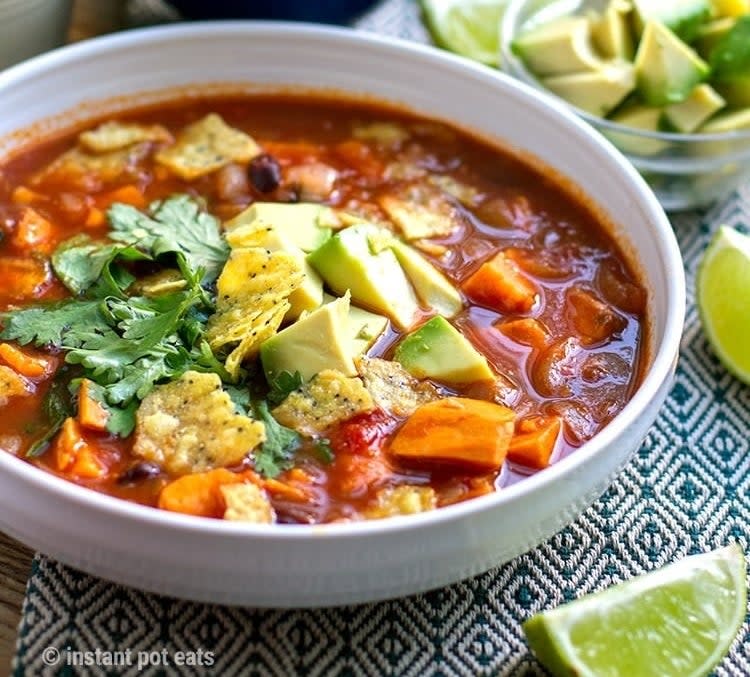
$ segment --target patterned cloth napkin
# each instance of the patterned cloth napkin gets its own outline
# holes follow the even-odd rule
[[[716,361],[699,327],[693,291],[696,266],[713,230],[722,222],[745,229],[750,222],[750,189],[749,185],[709,211],[686,213],[673,217],[688,275],[688,312],[676,382],[656,424],[622,475],[580,519],[526,555],[476,578],[426,594],[378,604],[304,611],[241,609],[184,602],[123,588],[78,572],[40,555],[34,561],[23,610],[14,668],[16,677],[59,674],[325,676],[330,675],[469,676],[492,675],[521,676],[545,674],[529,653],[519,625],[532,614],[691,554],[738,541],[748,549],[750,505],[750,390],[731,377]],[[416,39],[425,39],[414,4],[406,0],[388,0],[359,22],[361,28]],[[49,646],[61,652],[132,650],[131,666],[68,669],[44,664]],[[750,636],[746,622],[729,655],[714,674],[724,677],[747,675],[750,662]],[[179,651],[191,653],[204,667],[174,665]],[[142,651],[152,652],[149,666],[139,671],[135,656]],[[141,9],[152,10],[156,0],[141,0]]]

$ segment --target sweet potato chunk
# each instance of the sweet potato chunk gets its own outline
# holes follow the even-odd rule
[[[82,379],[78,394],[78,421],[83,427],[101,432],[106,431],[109,418],[109,413],[104,407],[93,395],[91,391],[92,383],[87,379]]]
[[[164,487],[159,496],[158,507],[169,511],[192,515],[208,517],[222,517],[226,508],[226,502],[219,488],[242,483],[249,481],[245,474],[234,473],[222,468],[186,475],[171,482]]]
[[[596,297],[593,292],[579,287],[574,287],[567,291],[567,300],[573,325],[585,344],[604,342],[611,338],[614,334],[623,330],[626,326],[626,320],[613,307]]]
[[[536,350],[541,350],[545,348],[549,340],[549,333],[541,321],[535,318],[519,318],[521,319],[509,320],[497,323],[495,327],[513,341],[522,345],[528,346]]]
[[[450,397],[422,405],[406,422],[393,439],[390,452],[401,460],[466,466],[475,471],[494,471],[503,464],[514,429],[514,412],[509,408],[485,401],[456,397]]]
[[[550,417],[540,416],[534,416],[518,422],[516,431],[510,443],[508,451],[508,459],[518,464],[537,469],[543,469],[549,465],[549,461],[555,449],[562,426],[562,419],[557,416]]]
[[[538,290],[532,281],[523,274],[515,262],[506,256],[504,252],[501,252],[484,264],[464,282],[463,287],[465,293],[478,302],[505,313],[522,313],[529,312],[537,301]]]
[[[0,363],[5,363],[15,371],[22,376],[34,379],[43,377],[51,371],[52,367],[50,361],[43,358],[30,355],[13,344],[7,343],[0,343]]]
[[[100,477],[106,473],[106,469],[96,455],[95,451],[83,436],[79,423],[73,418],[67,418],[54,443],[54,452],[58,470],[66,474],[78,477],[92,479]]]
[[[47,253],[51,250],[53,243],[52,244],[53,227],[51,223],[37,211],[30,207],[26,207],[23,211],[11,241],[16,248],[23,251],[34,252],[34,251]]]

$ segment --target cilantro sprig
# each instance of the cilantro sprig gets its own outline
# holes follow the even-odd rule
[[[108,428],[111,433],[126,436],[132,432],[138,401],[144,398],[157,383],[177,378],[190,369],[218,373],[223,380],[230,380],[228,374],[203,337],[207,320],[214,308],[208,285],[215,280],[228,256],[228,248],[221,236],[218,220],[203,211],[198,203],[185,194],[152,204],[147,215],[127,205],[114,204],[108,214],[112,228],[109,241],[95,241],[87,236],[78,236],[62,244],[51,258],[57,276],[75,296],[64,301],[0,313],[0,339],[61,350],[68,365],[77,365],[79,374],[96,384],[95,395],[110,412]],[[154,297],[129,295],[128,289],[136,279],[130,266],[143,263],[176,265],[186,282],[182,290]],[[48,400],[56,409],[48,416],[51,427],[32,452],[38,453],[64,421],[61,390],[50,391]]]

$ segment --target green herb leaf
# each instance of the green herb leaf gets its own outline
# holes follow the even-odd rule
[[[710,57],[710,63],[712,70],[712,75],[716,80],[721,80],[731,76],[747,73],[750,68],[750,14],[737,19],[734,25],[718,42],[712,51]]]
[[[284,400],[289,394],[302,386],[304,382],[299,370],[292,373],[288,371],[280,371],[274,378],[269,381],[269,385],[270,389],[267,398],[272,404],[278,404]]]
[[[235,407],[236,412],[242,415],[246,415],[250,406],[251,398],[249,389],[234,385],[225,385],[224,389],[231,399]]]
[[[129,436],[134,430],[136,423],[136,414],[138,407],[138,402],[134,400],[124,407],[117,407],[107,404],[105,406],[109,413],[109,417],[107,423],[107,429],[109,433],[123,437]]]
[[[201,205],[188,195],[178,195],[163,201],[154,203],[149,208],[150,217],[129,205],[116,203],[107,211],[112,230],[109,235],[111,239],[140,247],[158,256],[169,253],[183,254],[189,268],[193,271],[203,269],[202,282],[209,283],[216,279],[221,271],[229,255],[229,247],[221,235],[218,220],[201,209]]]
[[[79,327],[86,327],[91,331],[109,328],[100,310],[100,301],[67,300],[62,302],[0,313],[0,320],[5,328],[0,333],[0,339],[18,341],[22,346],[33,342],[38,347],[49,346],[60,348],[67,335]]]
[[[325,438],[322,438],[315,441],[313,445],[315,452],[322,462],[326,464],[330,464],[335,460],[335,456],[329,440]]]
[[[301,437],[297,432],[281,425],[272,416],[264,399],[253,403],[253,407],[256,417],[265,424],[266,440],[255,454],[255,469],[264,476],[272,478],[292,466],[294,452],[300,447]]]
[[[65,380],[65,372],[61,371],[59,375],[53,380],[43,402],[43,410],[48,422],[48,426],[44,434],[32,444],[25,456],[32,458],[41,455],[46,449],[51,440],[61,428],[65,420],[70,416],[74,415],[75,411],[67,382]]]
[[[133,276],[120,266],[115,261],[129,261],[150,260],[151,257],[130,246],[125,246],[94,241],[88,235],[82,234],[65,241],[53,253],[51,259],[53,269],[57,276],[74,295],[81,295],[98,282],[98,298],[109,295],[124,296],[123,292],[134,280]]]

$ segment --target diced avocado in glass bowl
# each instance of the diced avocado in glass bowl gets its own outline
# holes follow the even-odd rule
[[[675,210],[706,206],[750,178],[750,0],[510,0],[500,26],[501,66],[511,75],[564,100],[623,152],[649,183],[666,209]]]

